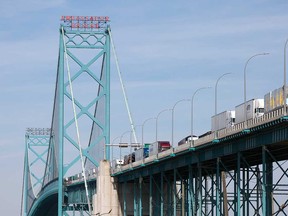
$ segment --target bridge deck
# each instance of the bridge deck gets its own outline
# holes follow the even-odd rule
[[[234,128],[227,129],[219,131],[219,135],[216,143],[214,139],[214,134],[209,135],[203,138],[204,139],[195,140],[195,147],[191,147],[189,143],[168,150],[133,163],[112,170],[112,176],[118,176],[118,180],[131,180],[140,176],[147,176],[164,171],[171,171],[175,168],[179,169],[179,172],[188,173],[184,170],[190,165],[196,167],[201,163],[201,166],[211,170],[211,172],[216,172],[215,165],[217,158],[221,158],[222,163],[225,164],[226,169],[232,170],[236,168],[237,164],[237,154],[241,153],[245,158],[250,166],[261,164],[262,160],[262,147],[266,146],[277,161],[286,160],[288,159],[288,139],[287,135],[288,133],[287,126],[288,128],[287,118],[283,116],[283,109],[279,109],[265,115],[258,119],[248,121],[249,130],[244,130],[244,123],[237,124]]]

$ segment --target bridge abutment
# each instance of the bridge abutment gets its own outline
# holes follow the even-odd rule
[[[103,160],[104,161],[100,161],[98,172],[97,180],[96,193],[93,197],[93,214],[96,215],[105,215],[105,214],[113,216],[117,216],[122,215],[122,213],[118,197],[118,185],[115,179],[117,178],[115,178],[110,176],[110,166],[109,161]]]

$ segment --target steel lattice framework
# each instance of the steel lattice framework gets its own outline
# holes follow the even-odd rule
[[[47,163],[46,163],[50,137],[51,131],[49,128],[29,128],[26,130],[25,141],[25,154],[24,163],[23,182],[22,205],[22,211],[25,216],[33,204],[33,203],[38,193],[41,189],[44,179],[45,175],[44,174],[45,168]]]
[[[45,141],[42,145],[46,147],[45,152],[37,153],[30,148],[31,144],[26,146],[24,180],[23,197],[28,197],[23,206],[22,215],[37,215],[37,201],[41,202],[41,198],[49,195],[56,194],[58,200],[57,215],[69,215],[68,211],[81,211],[82,213],[88,210],[88,203],[91,203],[92,197],[90,193],[89,198],[90,202],[85,198],[78,199],[82,203],[69,203],[66,192],[66,187],[64,183],[64,179],[78,172],[77,177],[82,178],[84,174],[83,168],[78,164],[85,163],[85,174],[90,175],[90,171],[98,167],[99,161],[104,158],[109,159],[110,154],[108,145],[110,138],[110,54],[109,17],[63,16],[61,19],[57,73],[51,130],[51,133],[45,137]],[[37,161],[41,161],[44,165],[42,176],[35,176],[31,169],[31,167]],[[29,163],[28,151],[29,149],[38,156],[32,163]],[[40,192],[30,196],[31,192],[34,188],[34,185],[40,185]],[[29,133],[26,137],[26,142],[30,143],[31,139],[39,139],[39,136],[32,136]],[[81,134],[76,133],[77,126],[80,128]],[[74,114],[72,111],[73,103],[76,108]],[[31,178],[36,179],[36,182],[31,184]],[[92,193],[96,188],[91,188]]]
[[[288,148],[287,144],[288,136],[288,124],[286,116],[276,120],[251,128],[249,133],[244,131],[221,139],[216,144],[212,142],[177,154],[170,154],[159,160],[154,160],[147,164],[130,165],[128,170],[123,169],[113,175],[118,178],[118,182],[121,189],[123,215],[166,215],[170,216],[185,215],[225,216],[232,215],[269,216],[273,215],[282,216],[288,215],[288,194],[287,190],[288,184]],[[130,194],[131,189],[135,194]]]

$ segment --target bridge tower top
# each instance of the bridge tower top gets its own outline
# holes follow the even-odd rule
[[[109,24],[110,20],[108,16],[62,16],[61,18],[62,26],[64,26],[66,30],[67,29],[85,31],[101,31],[106,30],[109,26]]]

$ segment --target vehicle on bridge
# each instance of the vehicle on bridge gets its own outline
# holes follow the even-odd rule
[[[178,146],[181,145],[188,143],[191,143],[191,135],[187,136],[178,142]],[[199,137],[195,135],[193,135],[193,140],[197,140]]]
[[[135,160],[137,161],[142,159],[145,158],[149,157],[149,148],[150,144],[144,144],[144,148],[140,148],[135,151]]]
[[[264,115],[264,99],[252,99],[246,102],[246,109],[245,107],[245,103],[243,103],[235,107],[235,124],[240,123],[245,121],[245,113],[246,115],[246,120],[262,117],[260,116]],[[245,112],[243,111],[246,110]]]
[[[66,177],[64,179],[64,184],[66,185],[70,185],[75,183],[82,182],[84,179],[84,174],[82,173],[78,173],[72,176]],[[85,171],[86,175],[87,180],[95,178],[97,174],[97,169],[95,168],[88,170]]]
[[[170,142],[168,141],[159,141],[152,143],[149,147],[149,156],[155,155],[166,150],[170,149],[171,147]]]
[[[246,120],[259,119],[265,114],[283,108],[284,95],[283,92],[283,87],[272,91],[265,95],[265,99],[252,99],[246,102],[246,110],[245,107],[245,102],[235,107],[235,110],[231,110],[225,111],[211,117],[211,130],[204,133],[198,136],[193,135],[193,141],[198,140],[196,145],[201,145],[207,142],[205,141],[214,138],[210,135],[217,131],[222,131],[222,134],[227,129],[231,129],[236,128],[235,131],[242,127],[241,125],[245,121],[244,110],[246,115]],[[132,163],[136,161],[139,161],[148,157],[157,155],[159,153],[167,150],[171,148],[170,141],[158,141],[149,145],[145,144],[144,148],[140,148],[135,150],[135,152],[129,154],[124,157],[123,163],[119,163],[114,166],[118,167]],[[178,142],[178,146],[184,145],[192,142],[191,135],[185,137]]]
[[[125,165],[135,162],[135,152],[130,153],[132,154],[126,155],[124,157],[124,161],[123,165]]]
[[[227,128],[233,127],[235,123],[235,111],[233,110],[228,110],[215,115],[211,117],[211,131],[215,131]]]
[[[121,159],[114,159],[113,161],[112,159],[111,166],[111,167],[116,168],[118,168],[124,164],[124,161]]]
[[[278,109],[283,106],[284,102],[283,86],[279,88],[269,92],[268,93],[264,95],[264,103],[265,113]],[[286,92],[286,105],[288,101],[287,100],[287,89]]]
[[[213,133],[211,132],[213,131],[208,131],[203,134],[199,135],[198,139],[200,139]]]

